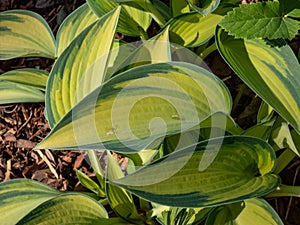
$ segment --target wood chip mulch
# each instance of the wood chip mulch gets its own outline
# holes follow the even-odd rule
[[[0,106],[0,182],[3,181],[16,178],[27,178],[36,180],[58,189],[63,190],[74,190],[78,181],[75,173],[76,169],[80,169],[87,174],[92,175],[91,167],[85,159],[84,153],[77,151],[61,151],[39,150],[32,150],[33,147],[45,137],[50,130],[49,126],[43,114],[44,106],[41,104],[16,104],[12,105]]]

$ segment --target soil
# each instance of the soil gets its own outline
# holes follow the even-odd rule
[[[46,150],[40,151],[31,149],[45,137],[50,130],[48,123],[44,116],[44,104],[34,104],[13,104],[0,106],[0,182],[18,178],[27,178],[36,180],[60,190],[85,190],[78,181],[75,170],[79,169],[94,179],[95,176],[84,152],[76,151],[54,151]],[[261,100],[248,88],[243,83],[226,64],[217,52],[213,52],[206,60],[213,73],[223,79],[232,94],[234,104],[232,114],[233,117],[242,128],[247,128],[256,123],[256,116]],[[35,11],[44,17],[50,25],[54,33],[56,33],[60,23],[65,16],[85,2],[85,0],[0,0],[0,11],[12,9],[25,9]],[[300,198],[277,198],[268,200],[280,216],[286,225],[300,224]],[[14,69],[27,67],[32,68],[38,67],[50,71],[53,61],[48,59],[32,58],[21,58],[4,61],[0,61],[0,74]],[[300,177],[298,173],[300,166],[300,159],[296,158],[281,174],[283,184],[296,185],[300,185]],[[298,54],[299,46],[299,36],[291,42],[292,49]],[[115,154],[115,157],[123,167],[127,164],[125,159]],[[239,92],[243,94],[237,99]],[[99,151],[99,157],[104,152]]]

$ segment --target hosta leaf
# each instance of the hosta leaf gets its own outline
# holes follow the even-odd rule
[[[14,82],[4,80],[0,80],[0,104],[16,103],[25,102],[43,102],[45,101],[45,97],[44,93],[40,90],[40,88],[33,87],[26,85]]]
[[[291,130],[291,133],[295,146],[300,149],[300,140],[299,135],[295,130]]]
[[[237,38],[266,38],[270,39],[285,38],[292,39],[297,35],[300,28],[300,22],[291,18],[287,17],[281,9],[279,1],[269,1],[265,2],[261,2],[253,4],[243,4],[229,12],[219,24],[231,35],[233,35]]]
[[[30,86],[42,89],[45,89],[48,77],[48,72],[43,70],[27,68],[25,69],[20,69],[9,71],[0,75],[0,81],[4,80],[12,82]]]
[[[201,128],[197,127],[186,132],[182,132],[182,133],[169,136],[164,139],[163,146],[162,151],[163,149],[163,155],[167,155],[174,151],[189,145],[195,144],[201,140],[203,140],[202,136],[204,131],[208,130],[208,137],[204,139],[209,139],[219,137],[226,135],[226,132],[235,135],[239,135],[243,133],[243,130],[240,128],[238,126],[231,117],[230,115],[227,115],[221,112],[217,112],[210,116],[206,119],[200,123],[200,127]]]
[[[245,83],[286,120],[300,133],[300,91],[300,78],[299,76],[300,66],[296,57],[291,49],[288,45],[283,45],[280,47],[272,47],[261,40],[256,39],[248,40],[235,39],[221,29],[217,29],[217,43],[218,49],[224,59]]]
[[[282,122],[278,124],[277,124],[272,133],[272,139],[274,143],[278,149],[282,149],[287,148],[293,151],[296,155],[300,157],[300,153],[298,148],[296,147],[288,125],[286,122]],[[298,139],[297,137],[296,141]]]
[[[228,114],[225,114],[221,112],[217,112],[209,117],[200,124],[200,129],[207,128],[217,128],[225,130],[229,133],[233,135],[240,135],[243,131],[243,129],[238,126],[235,122],[233,118]]]
[[[143,35],[150,25],[151,21],[151,16],[138,7],[135,3],[131,3],[133,4],[131,6],[129,2],[128,5],[122,5],[122,9],[121,11],[117,29],[120,32],[128,35],[137,36]],[[101,17],[112,10],[120,4],[118,3],[107,0],[87,0],[87,2],[91,8],[98,17]]]
[[[134,44],[128,43],[118,40],[114,40],[111,51],[110,50],[109,62],[107,66],[107,72],[105,77],[106,79],[104,80],[108,80],[112,76],[119,70],[123,68],[122,64],[125,66],[129,66],[124,64],[124,63],[132,54],[137,48]]]
[[[82,224],[86,223],[91,224],[107,224],[108,216],[106,211],[103,206],[96,201],[86,196],[75,193],[74,194],[62,192],[32,180],[22,179],[15,179],[10,181],[0,183],[0,208],[1,224],[5,225],[18,224],[34,225],[39,224],[78,224]]]
[[[49,123],[51,127],[58,121],[78,102],[103,82],[105,78],[106,67],[108,63],[109,54],[115,33],[117,23],[120,10],[118,7],[117,9],[109,13],[91,25],[82,32],[74,39],[63,53],[59,57],[51,71],[47,85],[46,97],[46,109]]]
[[[192,131],[182,132],[182,133],[169,136],[164,139],[162,151],[163,156],[167,155],[179,149],[181,149],[185,147],[185,146],[189,146],[199,142],[199,135],[200,131],[198,130],[190,130]]]
[[[165,27],[167,28],[165,29],[154,37],[145,42],[142,47],[137,50],[138,55],[134,57],[136,58],[136,60],[144,61],[148,61],[150,60],[151,63],[156,63],[167,62],[172,61],[171,54],[171,49],[169,41],[169,27]],[[143,52],[146,48],[149,55],[150,55],[149,59],[143,57],[144,53]]]
[[[257,123],[261,123],[269,121],[272,119],[274,112],[273,108],[268,105],[267,103],[263,102],[262,102],[259,109],[257,116]]]
[[[22,69],[14,70],[4,73],[0,75],[0,104],[16,103],[23,102],[45,102],[45,96],[43,90],[45,89],[48,76],[48,72],[41,70],[28,68],[26,69]]]
[[[131,6],[135,8],[139,8],[140,7],[145,12],[149,13],[153,19],[157,22],[158,25],[162,27],[166,22],[164,17],[160,14],[159,10],[155,7],[152,1],[153,0],[111,0],[111,1],[120,3],[124,6],[126,5]]]
[[[297,155],[291,150],[287,148],[277,157],[276,167],[274,171],[275,174],[278,174],[286,168]]]
[[[112,183],[150,201],[165,205],[177,207],[200,207],[215,206],[226,203],[234,202],[250,198],[264,195],[275,189],[280,184],[280,178],[276,175],[269,173],[274,169],[276,157],[272,148],[265,142],[257,138],[238,136],[213,139],[201,142],[197,145],[193,145],[177,151],[121,179],[112,181]],[[209,165],[205,162],[213,158]]]
[[[87,152],[88,158],[88,163],[90,164],[94,171],[97,179],[99,183],[98,183],[101,191],[102,193],[99,192],[100,195],[101,193],[101,197],[105,197],[105,181],[104,172],[100,162],[99,157],[96,150],[92,150]]]
[[[172,17],[175,17],[180,15],[186,13],[190,12],[190,8],[187,2],[185,1],[187,0],[170,0],[170,2],[172,13]]]
[[[215,27],[216,27],[223,17],[223,16],[215,14],[211,14],[205,17],[195,12],[187,13],[174,18],[169,21],[166,26],[169,25],[170,37],[170,41],[183,46],[188,47],[195,47],[200,45],[206,42],[214,36]]]
[[[129,158],[129,162],[127,168],[126,167],[126,172],[129,174],[133,172],[139,167],[143,166],[150,163],[157,154],[158,152],[158,150],[154,149],[145,149],[133,154],[122,154],[125,156]]]
[[[68,46],[73,39],[86,28],[98,19],[98,18],[89,7],[86,3],[73,12],[64,20],[59,29],[57,33],[57,55],[60,55],[64,49]]]
[[[29,213],[16,224],[19,225],[33,225],[46,224],[50,225],[65,224],[101,224],[109,219],[106,211],[102,205],[96,201],[88,197],[82,195],[76,194],[63,194],[65,195],[58,196],[50,200],[46,201],[41,204],[36,208]]]
[[[219,5],[220,4],[220,0],[187,0],[188,3],[191,8],[192,9],[205,16],[209,14],[215,10]]]
[[[193,209],[179,208],[171,208],[173,209],[168,212],[163,212],[163,223],[161,224],[168,225],[187,225],[189,221],[193,215],[195,211]]]
[[[126,57],[115,62],[114,67],[110,69],[109,73],[113,74],[121,72],[137,66],[154,63],[168,62],[172,61],[171,52],[171,48],[169,40],[168,26],[167,28],[157,35],[152,38],[148,40],[143,42],[140,46],[133,51],[131,51],[132,49],[130,48],[131,44],[122,45],[118,48],[121,53],[127,50]],[[112,52],[116,51],[114,48]],[[110,74],[107,76],[111,76]]]
[[[169,9],[168,5],[167,5],[163,2],[159,0],[153,0],[153,4],[155,8],[157,8],[158,11],[165,19],[167,21],[172,18],[170,9]]]
[[[154,203],[150,203],[153,207],[151,216],[156,218],[161,224],[166,225],[194,225],[198,224],[203,220],[204,220],[207,215],[212,208],[176,208],[162,205]],[[186,219],[183,222],[182,219]]]
[[[136,224],[144,224],[143,218],[139,215],[137,211],[131,194],[124,189],[115,186],[110,184],[109,182],[106,182],[106,195],[110,206],[118,216],[129,222]],[[109,180],[113,179],[112,180],[124,177],[124,175],[120,167],[113,157],[110,153],[111,152],[107,151],[108,160],[106,177],[108,181]]]
[[[206,218],[208,213],[213,209],[213,207],[210,207],[206,208],[195,208],[191,209],[193,208],[187,209],[193,211],[194,209],[194,214],[190,219],[188,222],[188,225],[197,225]]]
[[[198,125],[212,113],[221,111],[226,113],[230,112],[231,104],[231,99],[227,88],[219,79],[205,69],[191,64],[180,62],[171,62],[169,63],[161,63],[136,67],[114,77],[86,97],[67,114],[37,148],[55,148],[75,149],[79,147],[86,149],[108,149],[126,153],[144,149],[156,140],[170,134],[178,133]]]
[[[272,132],[273,126],[275,121],[274,119],[271,121],[269,121],[255,125],[249,128],[244,132],[241,134],[243,135],[255,137],[262,139],[266,141],[270,139],[269,138]]]
[[[55,40],[51,30],[46,21],[38,14],[30,11],[20,10],[9,10],[0,13],[0,41],[1,45],[0,52],[0,60],[4,60],[11,59],[17,57],[37,56],[40,57],[55,58]]]
[[[58,191],[35,181],[23,179],[16,179],[9,181],[0,183],[0,214],[2,223],[8,225],[15,224],[26,215],[35,208],[39,205],[61,194],[62,193]]]
[[[237,203],[233,203],[217,207],[211,211],[206,220],[205,225],[213,225],[217,224],[228,225],[232,225],[234,220],[243,209],[244,205],[244,202],[235,202]]]
[[[76,174],[81,185],[82,185],[93,192],[98,196],[105,196],[104,193],[104,192],[96,182],[94,181],[84,173],[79,170],[76,170]]]
[[[233,224],[240,225],[255,225],[259,224],[268,225],[283,225],[283,223],[278,215],[275,211],[265,200],[257,198],[251,198],[253,199],[248,199],[242,202],[221,206],[214,210],[209,216],[206,222],[206,225],[211,225],[220,224],[229,225]]]
[[[284,185],[282,184],[281,186],[274,191],[269,194],[266,196],[267,198],[280,197],[290,196],[293,197],[300,197],[300,186],[294,186]]]

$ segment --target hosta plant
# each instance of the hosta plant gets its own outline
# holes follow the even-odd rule
[[[49,134],[35,149],[75,149],[86,150],[98,180],[92,180],[81,171],[77,171],[78,178],[92,193],[59,192],[32,180],[20,179],[0,183],[0,207],[3,224],[164,224],[197,224],[206,219],[206,224],[282,224],[280,218],[263,197],[300,196],[300,187],[282,186],[279,174],[295,156],[299,156],[300,68],[297,58],[284,39],[292,39],[299,30],[299,1],[270,1],[240,6],[236,0],[212,1],[170,0],[168,6],[161,1],[137,0],[118,1],[99,0],[87,0],[87,2],[67,17],[61,25],[56,37],[42,17],[31,11],[13,10],[0,13],[0,59],[5,60],[20,57],[46,57],[56,60],[49,74],[43,70],[29,69],[10,71],[0,76],[0,103],[23,102],[45,102],[45,114],[52,130]],[[231,96],[225,84],[207,68],[196,54],[204,57],[216,49],[235,72],[263,101],[257,116],[257,124],[246,130],[239,128],[230,115],[232,106]],[[130,159],[125,174],[111,154],[111,150]],[[140,37],[142,41],[131,43],[114,39],[116,31],[134,37]],[[96,149],[105,149],[108,158],[105,172],[96,155]],[[161,29],[153,35],[149,30],[151,22]],[[116,216],[108,218],[108,206],[113,210]],[[285,149],[278,158],[275,153],[280,149]]]

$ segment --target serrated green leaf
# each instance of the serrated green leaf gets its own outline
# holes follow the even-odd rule
[[[158,139],[170,134],[178,133],[196,126],[214,112],[222,112],[229,113],[231,108],[231,99],[228,90],[222,81],[206,70],[195,65],[181,62],[171,62],[139,66],[124,72],[112,78],[86,97],[69,112],[64,117],[37,148],[52,148],[77,149],[81,146],[85,149],[108,149],[125,153],[142,150]]]
[[[50,58],[55,58],[56,54],[55,53],[55,40],[51,30],[49,26],[45,20],[38,14],[30,11],[20,10],[9,10],[0,13],[0,41],[1,45],[0,52],[0,60],[6,60],[18,57],[25,57],[34,56]]]
[[[169,30],[170,34],[170,41],[177,44],[187,47],[195,47],[200,45],[206,42],[214,36],[215,27],[216,27],[218,23],[222,20],[223,16],[215,14],[211,14],[205,17],[195,12],[183,14],[170,20],[165,26],[170,26]]]
[[[248,40],[235,39],[221,29],[217,29],[216,34],[216,41],[218,49],[224,59],[241,79],[268,104],[293,126],[298,133],[300,133],[300,91],[300,79],[298,75],[300,70],[300,66],[296,57],[290,47],[286,44],[278,47],[277,46],[273,47],[261,40],[256,39]]]
[[[38,88],[42,90],[46,89],[46,85],[48,77],[48,72],[43,70],[28,68],[23,68],[25,69],[20,69],[9,71],[0,75],[0,81],[8,81],[29,86]]]
[[[300,28],[300,22],[288,17],[284,14],[280,8],[280,5],[278,1],[268,1],[266,2],[261,2],[253,4],[243,4],[239,7],[234,9],[227,14],[219,24],[222,27],[231,35],[235,36],[237,38],[245,38],[249,39],[254,38],[264,38],[271,39],[286,38],[291,40],[297,35]]]
[[[177,151],[152,163],[129,175],[121,179],[112,181],[112,184],[122,187],[135,194],[150,201],[165,205],[177,207],[200,207],[215,206],[227,203],[235,202],[250,198],[264,195],[275,189],[280,183],[280,177],[271,173],[275,166],[276,157],[273,149],[265,142],[256,138],[240,136],[229,137],[219,138],[204,141]],[[211,163],[207,164],[208,159]]]
[[[300,9],[295,9],[293,10],[287,14],[287,16],[296,18],[300,18]]]
[[[71,42],[67,48],[59,57],[53,67],[49,76],[46,93],[46,108],[48,121],[51,128],[58,121],[76,104],[98,86],[100,86],[105,79],[106,70],[109,58],[109,54],[115,34],[120,8],[117,8],[92,24],[83,31]]]
[[[106,195],[108,199],[110,207],[113,209],[116,214],[125,220],[131,223],[138,224],[144,224],[144,218],[139,215],[137,211],[131,194],[124,189],[112,185],[108,182],[106,182]],[[124,177],[124,175],[120,167],[113,157],[110,153],[111,152],[107,151],[108,161],[107,167],[106,176],[107,181],[116,179]]]
[[[191,9],[195,10],[196,11],[201,14],[201,15],[206,16],[213,12],[219,5],[220,4],[220,0],[186,0],[188,3]]]
[[[132,3],[128,3],[129,5],[122,5],[122,9],[120,15],[120,17],[118,23],[117,31],[118,31],[125,34],[133,36],[137,36],[144,35],[146,30],[147,30],[150,25],[151,21],[151,17],[148,13],[144,11],[139,7],[135,4],[130,5]],[[90,7],[99,18],[100,18],[104,15],[112,10],[120,4],[118,3],[107,0],[87,0],[87,2]]]
[[[63,22],[59,28],[58,32],[57,33],[57,53],[58,57],[63,51],[71,42],[74,38],[86,28],[97,20],[98,18],[89,7],[86,3],[71,13]]]
[[[40,88],[33,87],[26,85],[18,83],[8,81],[4,80],[0,80],[0,104],[18,103],[31,102],[44,102],[45,100],[45,95],[40,89]]]
[[[213,225],[217,224],[232,225],[232,224],[239,225],[255,225],[259,224],[268,225],[283,225],[283,223],[278,215],[275,211],[265,200],[257,198],[251,198],[253,199],[248,199],[243,202],[231,204],[219,207],[214,210],[209,216],[205,224],[206,225]]]

